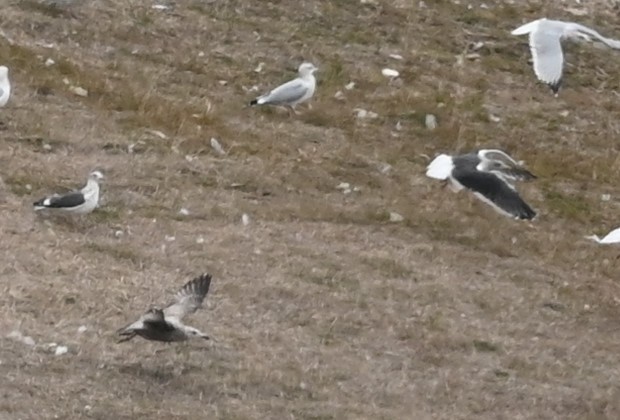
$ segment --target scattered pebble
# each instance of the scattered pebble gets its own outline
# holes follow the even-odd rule
[[[169,6],[161,4],[154,4],[156,5],[152,5],[152,9],[163,11],[165,10],[169,10],[170,8]]]
[[[49,67],[55,64],[55,61],[53,59],[49,58],[48,57],[44,64],[47,67]]]
[[[211,146],[216,153],[223,156],[224,155],[226,155],[226,153],[223,148],[219,142],[216,138],[211,138],[210,143]]]
[[[489,119],[493,122],[497,123],[501,121],[501,119],[497,116],[493,114],[489,114]]]
[[[58,346],[55,348],[54,355],[56,356],[60,356],[66,354],[68,351],[68,347],[64,346]]]
[[[404,58],[399,54],[390,54],[389,57],[396,60],[401,60]]]
[[[336,186],[336,189],[343,190],[351,189],[350,188],[350,184],[346,182],[341,182],[340,184]]]
[[[165,235],[164,239],[168,242],[172,242],[176,240],[175,236],[173,236]]]
[[[189,210],[185,208],[181,208],[179,211],[179,214],[184,216],[188,216],[190,214]]]
[[[379,172],[385,175],[391,172],[393,168],[392,165],[382,162],[378,164],[378,168]]]
[[[374,112],[359,108],[355,108],[353,111],[356,113],[356,117],[360,119],[369,118],[369,119],[373,119],[378,117],[378,114]]]
[[[346,99],[342,91],[341,92],[340,90],[335,93],[334,98],[341,101]]]
[[[242,216],[241,220],[243,225],[246,226],[248,226],[250,222],[250,218],[249,217],[245,212]]]
[[[86,97],[88,96],[88,91],[85,89],[81,87],[77,86],[72,86],[68,89],[77,96]]]
[[[20,331],[16,330],[13,331],[7,335],[7,338],[12,339],[16,341],[18,341],[28,346],[34,346],[35,342],[33,338],[29,336],[24,336]]]
[[[219,84],[222,86],[226,86],[228,83],[228,81],[224,80],[219,80],[218,83]]]
[[[253,70],[254,72],[259,73],[261,72],[265,64],[264,62],[260,62],[257,67]]]
[[[385,69],[382,69],[382,74],[386,77],[393,79],[399,76],[399,72],[395,70],[387,68],[383,68]]]
[[[83,325],[79,327],[77,331],[79,332],[77,333],[81,333],[80,334],[85,332],[86,330],[87,332],[87,327],[84,325]]]
[[[427,114],[425,117],[425,125],[427,129],[432,130],[436,129],[437,127],[437,122],[436,117],[432,114]]]
[[[404,217],[401,215],[395,212],[390,212],[389,215],[389,221],[392,222],[396,223],[401,222],[404,220]]]
[[[168,136],[164,133],[158,130],[150,129],[146,131],[147,132],[156,136],[160,138],[160,139],[164,139],[164,140],[168,138]]]
[[[345,89],[348,90],[352,90],[355,86],[355,82],[352,81],[350,82],[349,83],[345,85]]]
[[[206,241],[205,240],[202,236],[200,236],[196,239],[196,243],[198,244],[202,244]]]
[[[609,194],[602,194],[601,197],[601,201],[605,202],[610,201],[611,197],[611,195]]]
[[[123,236],[124,232],[121,230],[116,230],[114,234],[115,236],[115,237],[119,238]]]

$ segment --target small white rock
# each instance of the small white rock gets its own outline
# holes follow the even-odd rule
[[[352,81],[350,82],[346,85],[345,84],[345,89],[348,90],[352,90],[355,86],[355,82]]]
[[[77,331],[79,332],[77,333],[81,333],[80,334],[85,332],[86,330],[87,332],[87,327],[84,325],[83,325],[79,327]]]
[[[116,236],[114,237],[121,238],[119,237],[123,236],[124,232],[121,230],[116,230],[114,234]]]
[[[343,190],[351,189],[350,188],[350,184],[346,182],[342,182],[336,186],[336,189]]]
[[[190,214],[189,210],[185,208],[181,208],[179,211],[179,214],[184,216],[188,216]]]
[[[385,68],[383,69],[382,70],[382,74],[386,77],[392,78],[392,79],[397,77],[399,76],[399,72],[393,69]]]
[[[22,343],[28,346],[34,346],[35,344],[35,342],[33,338],[29,336],[26,336],[21,339]]]
[[[206,241],[205,240],[202,236],[200,236],[196,239],[196,243],[198,244],[202,244]]]
[[[404,217],[401,215],[395,212],[390,212],[389,215],[389,221],[394,223],[401,222],[404,220]]]
[[[404,58],[399,54],[390,54],[389,57],[396,60],[401,60]]]
[[[158,4],[154,4],[156,5],[152,5],[152,9],[158,10],[162,11],[170,9],[170,7],[166,5]]]
[[[210,142],[211,146],[216,153],[223,156],[224,155],[226,155],[226,153],[223,148],[219,142],[216,138],[211,138]]]
[[[173,236],[165,235],[165,241],[170,242],[172,242],[176,240],[175,236]]]
[[[46,143],[44,144],[43,144],[42,148],[47,151],[51,151],[52,150],[52,146]]]
[[[250,218],[249,217],[245,212],[242,216],[241,221],[242,219],[242,223],[244,226],[248,226],[250,222]]]
[[[228,83],[228,81],[224,80],[219,80],[218,83],[219,84],[222,86],[226,86]]]
[[[335,99],[340,100],[342,101],[346,99],[346,98],[343,93],[343,92],[339,90],[339,91],[336,92],[334,96]]]
[[[88,91],[85,89],[81,87],[77,86],[72,86],[71,88],[70,86],[70,91],[76,95],[79,96],[83,97],[87,97],[88,95]]]
[[[601,197],[601,201],[605,202],[610,201],[611,197],[611,194],[602,194]]]
[[[501,119],[497,116],[493,114],[489,114],[489,119],[493,122],[497,123],[501,121]]]
[[[264,62],[260,62],[257,67],[253,70],[254,72],[259,73],[261,72],[265,64]]]
[[[49,58],[48,57],[44,64],[47,67],[49,67],[55,64],[55,61],[53,59]]]
[[[66,354],[68,351],[68,347],[64,346],[57,346],[54,352],[55,356],[60,356]]]
[[[425,117],[425,122],[426,128],[432,130],[436,128],[437,128],[437,122],[436,117],[432,114],[427,114]]]

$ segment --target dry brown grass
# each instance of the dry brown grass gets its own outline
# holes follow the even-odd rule
[[[619,186],[617,76],[620,55],[580,46],[569,46],[566,86],[557,100],[533,79],[524,40],[508,35],[524,19],[544,15],[571,18],[560,1],[514,4],[470,2],[427,1],[424,9],[417,2],[291,1],[178,2],[173,12],[152,11],[150,2],[107,0],[76,5],[66,14],[29,2],[4,2],[1,20],[0,63],[10,65],[15,94],[1,114],[0,221],[2,227],[0,317],[0,419],[84,418],[99,419],[475,419],[619,419],[618,248],[597,247],[582,236],[617,227]],[[518,223],[497,215],[467,194],[450,194],[423,176],[428,155],[483,146],[503,148],[524,161],[541,179],[523,186],[523,193],[541,213],[536,223]],[[113,332],[151,304],[164,303],[188,277],[208,269],[215,279],[205,307],[191,321],[218,341],[174,346],[143,342],[115,345]],[[244,108],[256,84],[261,91],[292,76],[301,59],[314,61],[321,69],[312,109],[293,119],[276,110]],[[51,189],[76,187],[93,167],[106,172],[102,207],[83,221],[33,215],[30,203]],[[613,36],[615,13],[607,2],[588,2],[590,15],[579,19]],[[484,40],[480,58],[457,67],[457,56]],[[16,328],[38,343],[30,348],[5,336]],[[391,85],[379,74],[382,67],[397,68],[403,77]],[[53,341],[69,346],[69,354],[56,358],[45,345]],[[423,125],[425,113],[436,114],[441,126],[431,133]],[[376,120],[356,120],[354,107],[378,112]],[[217,137],[229,154],[218,157],[209,146],[210,137]],[[343,181],[361,189],[347,196],[335,188]],[[87,99],[71,94],[69,85],[87,88]],[[404,223],[388,223],[390,210],[405,216]],[[243,212],[252,218],[249,227],[240,224]],[[390,60],[389,53],[401,53],[403,61]],[[260,75],[253,71],[260,61],[266,64]],[[340,89],[346,100],[333,98]],[[357,88],[343,90],[353,80]]]

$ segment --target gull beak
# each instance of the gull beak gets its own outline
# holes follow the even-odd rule
[[[210,340],[210,337],[206,335],[202,335],[201,338],[203,338],[205,340]]]

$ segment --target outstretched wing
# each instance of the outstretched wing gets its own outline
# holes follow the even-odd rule
[[[474,192],[475,196],[484,202],[492,206],[494,209],[502,214],[520,219],[532,219],[536,216],[536,212],[521,198],[514,188],[494,174],[485,172],[473,171],[461,171],[457,170],[453,171],[453,176],[460,184]]]
[[[560,34],[552,30],[535,30],[529,34],[529,42],[533,60],[533,65],[535,73],[538,79],[548,84],[556,93],[559,88],[562,75],[564,58],[561,45]]]
[[[54,195],[40,200],[34,203],[34,206],[38,207],[57,208],[70,208],[78,206],[85,203],[85,199],[84,195],[80,192],[73,192],[63,195]]]
[[[201,305],[209,290],[212,275],[205,273],[193,279],[187,283],[176,293],[175,298],[176,302],[170,305],[163,310],[165,318],[175,318],[180,321],[183,317],[196,311]]]

